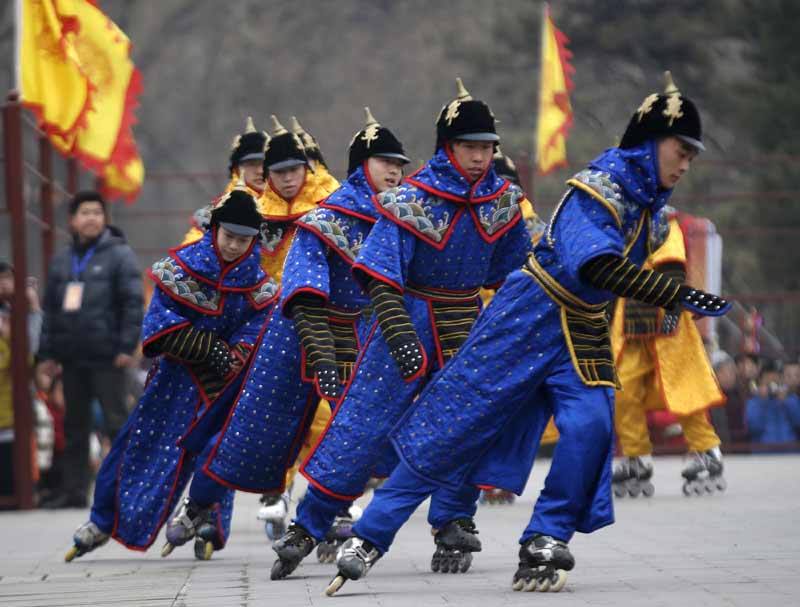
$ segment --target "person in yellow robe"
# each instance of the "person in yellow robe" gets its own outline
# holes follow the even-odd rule
[[[202,237],[210,221],[210,213],[216,201],[232,191],[243,177],[247,192],[257,199],[263,193],[265,185],[265,176],[263,164],[264,156],[264,148],[269,137],[266,132],[256,130],[252,118],[248,116],[244,131],[236,136],[232,142],[228,170],[230,179],[225,189],[215,201],[199,209],[190,220],[191,227],[184,237],[183,244],[196,241]]]
[[[707,408],[725,403],[725,398],[717,382],[701,338],[689,311],[673,313],[621,298],[615,301],[611,326],[612,348],[622,389],[616,392],[615,427],[624,457],[615,465],[613,474],[614,492],[617,497],[644,495],[650,497],[655,490],[651,480],[653,474],[652,451],[646,416],[648,410],[666,409],[676,416],[683,430],[691,455],[682,472],[684,494],[711,492],[725,489],[720,441],[707,416]],[[661,225],[659,241],[651,244],[652,251],[643,267],[667,273],[681,280],[685,280],[687,259],[684,237],[674,213]]]
[[[273,132],[265,148],[264,167],[267,183],[258,201],[259,210],[266,221],[262,230],[262,266],[277,282],[281,283],[285,259],[297,229],[294,222],[325,199],[340,186],[327,170],[320,150],[314,138],[302,129],[297,119],[293,117],[293,132],[289,132],[273,114]],[[262,504],[257,517],[265,521],[268,537],[281,536],[283,523],[288,513],[288,497],[299,464],[295,463],[287,472],[286,481],[287,493],[283,495],[264,495],[261,499]],[[317,406],[315,416],[305,437],[297,462],[303,461],[311,447],[324,430],[330,418],[330,406]],[[308,157],[308,148],[315,160]]]

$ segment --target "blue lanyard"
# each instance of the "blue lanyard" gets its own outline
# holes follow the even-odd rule
[[[73,279],[78,279],[88,264],[96,249],[96,244],[87,250],[82,259],[79,259],[77,253],[73,253],[72,260]]]

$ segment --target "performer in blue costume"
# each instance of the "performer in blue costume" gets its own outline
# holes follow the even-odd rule
[[[218,430],[241,384],[243,366],[248,359],[261,327],[277,303],[278,291],[276,283],[260,269],[258,235],[262,220],[253,198],[242,185],[222,198],[210,217],[212,228],[198,241],[172,249],[167,257],[155,263],[148,273],[157,285],[143,324],[143,351],[154,359],[143,395],[98,471],[90,520],[76,531],[67,562],[90,551],[113,538],[130,549],[145,551],[152,543],[193,475],[201,477],[199,452],[210,449],[213,433]],[[222,549],[229,533],[233,494],[227,490],[208,501],[202,494],[187,496],[177,516],[186,520],[197,539],[194,551],[199,558],[208,559],[213,549]]]
[[[332,595],[347,580],[362,577],[391,543],[397,531],[421,502],[440,487],[456,488],[471,483],[503,488],[521,494],[529,474],[542,431],[552,413],[560,435],[550,470],[529,524],[520,538],[519,567],[513,578],[514,590],[560,591],[575,560],[566,546],[575,531],[587,533],[614,522],[611,489],[614,389],[617,383],[604,308],[613,296],[633,298],[671,310],[683,306],[702,315],[723,315],[731,305],[724,300],[691,288],[653,270],[644,270],[639,266],[664,237],[661,212],[674,187],[702,146],[699,115],[694,105],[672,85],[662,94],[649,95],[632,118],[619,148],[608,149],[568,182],[569,189],[555,210],[543,236],[521,270],[512,274],[480,317],[459,352],[423,392],[391,436],[401,462],[375,496],[354,529],[355,536],[343,545],[337,564],[339,571],[327,590]]]
[[[286,536],[274,547],[279,557],[272,569],[273,579],[287,576],[324,536],[339,509],[360,495],[377,459],[387,445],[388,433],[432,374],[443,366],[463,342],[480,309],[479,289],[483,286],[496,287],[524,258],[531,247],[519,208],[522,191],[496,176],[490,165],[497,137],[493,115],[485,103],[472,99],[459,80],[459,97],[441,110],[437,125],[437,150],[433,158],[400,186],[379,196],[376,204],[380,217],[364,243],[353,267],[355,277],[370,295],[376,316],[357,363],[353,378],[322,437],[300,469],[311,485]],[[436,542],[451,550],[473,551],[481,549],[472,519],[479,491],[470,486],[463,490],[445,491],[435,494],[429,522],[438,530]]]
[[[295,461],[302,441],[321,398],[335,401],[351,377],[363,336],[362,310],[369,304],[369,299],[352,278],[351,267],[361,246],[378,216],[374,200],[377,193],[398,184],[402,177],[402,166],[408,162],[401,144],[387,128],[381,126],[373,120],[355,136],[350,148],[349,178],[318,207],[301,217],[295,224],[297,229],[284,266],[281,311],[271,317],[259,342],[242,391],[204,468],[212,478],[229,487],[256,493],[281,493],[285,488],[286,471]]]

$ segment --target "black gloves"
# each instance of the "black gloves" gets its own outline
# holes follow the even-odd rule
[[[405,307],[403,295],[398,290],[383,282],[373,279],[368,286],[369,292],[382,334],[389,346],[391,355],[397,366],[403,379],[411,380],[424,371],[425,363],[425,355],[407,311]]]

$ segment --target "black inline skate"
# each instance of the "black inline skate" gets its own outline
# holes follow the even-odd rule
[[[634,498],[639,496],[652,497],[655,489],[651,479],[653,475],[653,465],[651,456],[640,457],[628,457],[618,462],[613,471],[612,480],[614,494],[618,499],[627,495]]]
[[[99,529],[95,523],[89,521],[78,528],[73,536],[74,545],[65,556],[65,562],[71,562],[74,558],[79,557],[107,543],[109,539],[109,535]]]
[[[329,584],[325,591],[326,596],[333,596],[343,585],[348,580],[357,580],[365,576],[382,554],[368,541],[356,536],[345,541],[340,548],[337,560],[338,573]]]
[[[279,557],[272,566],[270,576],[273,581],[285,578],[297,568],[303,559],[311,553],[316,544],[316,540],[301,526],[293,523],[288,528],[286,533],[273,543],[272,547]]]
[[[724,469],[721,452],[717,446],[705,452],[692,452],[690,459],[681,472],[684,481],[682,489],[684,494],[688,497],[693,495],[700,496],[713,493],[717,491],[722,492],[727,488],[727,482],[723,476]]]
[[[525,541],[519,551],[520,563],[511,583],[514,591],[560,592],[567,582],[567,572],[574,568],[575,561],[565,542],[546,535],[538,534]]]
[[[465,573],[471,566],[473,552],[480,552],[482,548],[481,543],[477,536],[478,532],[473,519],[464,517],[449,522],[440,530],[435,533],[434,538],[436,548],[431,561],[431,568],[432,572],[453,573]]]

